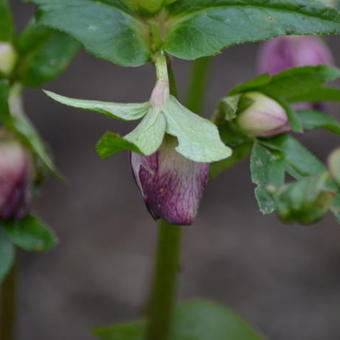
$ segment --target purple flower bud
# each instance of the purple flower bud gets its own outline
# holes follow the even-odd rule
[[[12,71],[16,62],[17,58],[17,55],[12,45],[8,43],[2,42],[0,42],[0,72],[6,75],[9,75]]]
[[[19,219],[25,217],[28,211],[28,207],[30,199],[30,187],[32,176],[31,160],[29,155],[25,150],[22,145],[14,140],[0,138],[0,220],[4,220],[14,218]]]
[[[208,181],[209,163],[198,163],[187,159],[175,151],[176,141],[173,137],[166,137],[161,147],[157,152],[150,156],[145,156],[135,153],[130,153],[130,161],[134,177],[150,213],[156,220],[161,218],[172,224],[181,225],[191,225],[197,213],[200,201]]]
[[[239,127],[248,135],[256,137],[268,137],[287,132],[290,130],[287,114],[282,106],[272,99],[258,92],[251,92],[243,95],[242,99],[249,100],[251,104],[243,111],[238,114],[237,121]]]
[[[311,66],[315,66],[321,64],[333,64],[333,57],[327,45],[320,38],[313,36],[283,36],[265,42],[262,46],[259,56],[259,64],[258,66],[260,73],[266,73],[275,74],[294,67]]]

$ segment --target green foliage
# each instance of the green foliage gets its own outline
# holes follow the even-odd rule
[[[170,337],[170,340],[223,340],[227,339],[238,340],[261,340],[265,339],[254,330],[241,318],[229,309],[217,304],[211,302],[200,300],[193,300],[195,301],[186,302],[177,307],[174,316],[174,321]],[[95,334],[102,340],[144,340],[144,322],[135,322],[127,324],[95,330]]]
[[[297,222],[306,225],[312,224],[318,222],[329,211],[333,199],[336,193],[327,189],[328,173],[323,173],[319,175],[303,178],[296,182],[285,185],[278,189],[273,189],[273,195],[278,213],[281,219],[286,223],[292,223]]]
[[[12,243],[5,232],[0,227],[0,285],[9,272],[13,264],[14,260],[15,253],[14,251],[14,247]]]
[[[271,214],[275,209],[275,204],[267,189],[268,186],[280,186],[284,184],[285,178],[285,160],[282,152],[277,150],[270,150],[261,145],[259,142],[255,142],[252,151],[250,164],[251,172],[251,176],[253,183],[257,185],[255,193],[261,212],[265,214]]]
[[[20,36],[17,46],[20,57],[15,76],[16,80],[29,87],[37,87],[47,82],[52,80],[60,74],[67,67],[78,51],[80,44],[64,33],[53,30],[49,28],[37,24],[32,20]]]
[[[335,34],[340,33],[340,16],[338,11],[327,7],[320,2],[307,0],[243,0],[179,0],[170,7],[171,26],[164,47],[167,52],[180,58],[187,59],[192,59],[215,54],[224,48],[233,45],[247,42],[251,42],[273,38],[280,35],[327,34],[331,33]]]
[[[305,129],[312,130],[318,128],[323,128],[340,135],[340,122],[332,117],[329,116],[323,112],[313,111],[299,111],[298,114],[299,119]]]
[[[101,158],[106,159],[119,152],[129,150],[134,152],[141,153],[141,151],[133,144],[127,141],[127,140],[120,136],[111,132],[107,132],[101,137],[96,146],[97,153],[98,153]]]
[[[50,249],[56,245],[57,241],[56,237],[52,231],[39,220],[35,217],[30,215],[20,220],[10,220],[1,222],[0,225],[3,227],[12,243],[22,249],[29,251],[35,251],[39,252],[46,251]]]
[[[149,58],[149,51],[147,39],[147,29],[143,23],[132,15],[129,9],[123,5],[121,1],[117,0],[106,1],[102,0],[97,1],[93,0],[32,0],[39,5],[39,23],[67,33],[83,44],[88,51],[96,56],[123,66],[137,66],[145,63]]]
[[[14,24],[13,20],[9,6],[9,4],[7,0],[0,0],[0,42],[6,42],[11,41],[14,37]]]

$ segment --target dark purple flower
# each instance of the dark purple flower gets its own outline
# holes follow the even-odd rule
[[[283,107],[278,103],[264,94],[257,92],[250,92],[243,95],[244,98],[253,102],[246,109],[238,114],[237,121],[239,127],[248,135],[256,137],[269,137],[290,131],[290,127],[287,114]]]
[[[173,137],[166,137],[160,149],[154,154],[149,156],[145,156],[135,153],[131,153],[130,158],[131,165],[134,177],[150,213],[156,220],[161,218],[172,224],[181,225],[191,225],[197,213],[200,201],[208,181],[209,163],[197,163],[185,158],[175,151],[176,141]]]
[[[14,218],[19,219],[25,217],[28,211],[28,207],[30,199],[30,195],[31,175],[32,173],[30,156],[26,151],[21,144],[13,140],[4,139],[0,138],[0,220],[4,220]]]

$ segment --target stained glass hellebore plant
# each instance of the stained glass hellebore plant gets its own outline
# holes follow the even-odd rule
[[[176,307],[176,290],[180,255],[182,226],[192,224],[197,216],[200,202],[209,179],[215,178],[236,163],[250,155],[251,178],[256,187],[255,194],[260,210],[265,214],[276,212],[284,223],[314,224],[331,211],[340,222],[339,150],[331,152],[328,163],[324,164],[296,139],[295,135],[321,128],[340,135],[340,123],[320,109],[319,103],[340,101],[340,89],[326,84],[340,77],[340,70],[334,66],[334,61],[329,50],[318,35],[340,33],[340,13],[334,5],[317,0],[128,0],[26,0],[37,4],[37,22],[33,20],[14,44],[10,16],[6,1],[0,0],[0,37],[3,42],[0,59],[3,82],[1,111],[2,123],[30,154],[34,161],[33,174],[40,174],[39,166],[55,172],[53,164],[38,136],[22,110],[20,95],[23,86],[39,86],[58,75],[67,65],[78,49],[78,43],[95,56],[121,66],[139,66],[149,62],[155,66],[155,83],[149,97],[143,103],[123,103],[71,98],[45,90],[48,96],[62,104],[88,111],[94,111],[115,119],[138,122],[137,126],[124,137],[110,131],[104,134],[97,144],[98,153],[103,159],[127,150],[133,177],[149,212],[158,223],[158,241],[154,277],[145,320],[96,330],[94,334],[101,339],[138,340],[229,340],[260,340],[264,338],[230,310],[210,302],[194,301]],[[207,89],[204,83],[212,56],[233,45],[267,40],[260,54],[260,76],[233,88],[218,103],[211,119],[201,117],[200,103]],[[189,100],[182,104],[179,99],[172,64],[172,58],[194,60]],[[13,236],[29,224],[17,225],[19,214],[11,214],[10,225],[5,222],[1,233],[15,244],[24,243]],[[10,177],[19,181],[19,164],[14,170],[9,166]],[[12,149],[11,157],[26,164]],[[3,276],[9,271],[12,261],[8,261],[7,269]],[[1,31],[7,31],[7,37],[1,37]],[[57,64],[50,62],[52,57],[57,59]]]

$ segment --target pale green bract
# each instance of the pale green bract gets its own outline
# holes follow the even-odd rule
[[[166,126],[166,122],[165,118],[161,112],[157,109],[151,108],[147,115],[146,115],[142,121],[132,132],[125,136],[125,139],[131,143],[137,146],[142,153],[146,155],[150,155],[157,151],[162,143],[165,134]]]
[[[200,117],[187,109],[182,105],[171,95],[162,107],[152,107],[149,102],[140,104],[133,104],[111,103],[98,101],[75,99],[59,95],[49,91],[44,91],[48,96],[61,103],[76,108],[93,111],[115,118],[126,120],[136,120],[144,117],[140,124],[131,132],[123,138],[130,143],[122,143],[122,139],[117,136],[110,138],[110,143],[101,143],[97,146],[99,154],[109,155],[110,151],[107,147],[111,147],[115,150],[112,154],[122,150],[126,148],[133,151],[139,150],[143,155],[150,155],[157,151],[163,141],[165,133],[177,137],[178,141],[177,151],[185,157],[196,162],[215,162],[229,157],[232,152],[230,148],[223,144],[216,126],[208,120]],[[120,144],[115,147],[115,142]],[[132,145],[137,147],[132,149]]]
[[[68,106],[80,109],[98,112],[107,116],[128,121],[141,119],[148,111],[151,105],[148,102],[139,104],[131,104],[108,102],[99,101],[91,100],[86,100],[66,97],[49,91],[44,91],[47,95],[56,101]]]
[[[230,148],[223,144],[220,138],[217,127],[213,123],[206,119],[200,117],[190,111],[178,102],[176,98],[171,95],[165,106],[164,111],[167,121],[167,133],[178,138],[179,144],[176,149],[177,151],[187,158],[197,162],[212,162],[227,158],[233,153]]]

